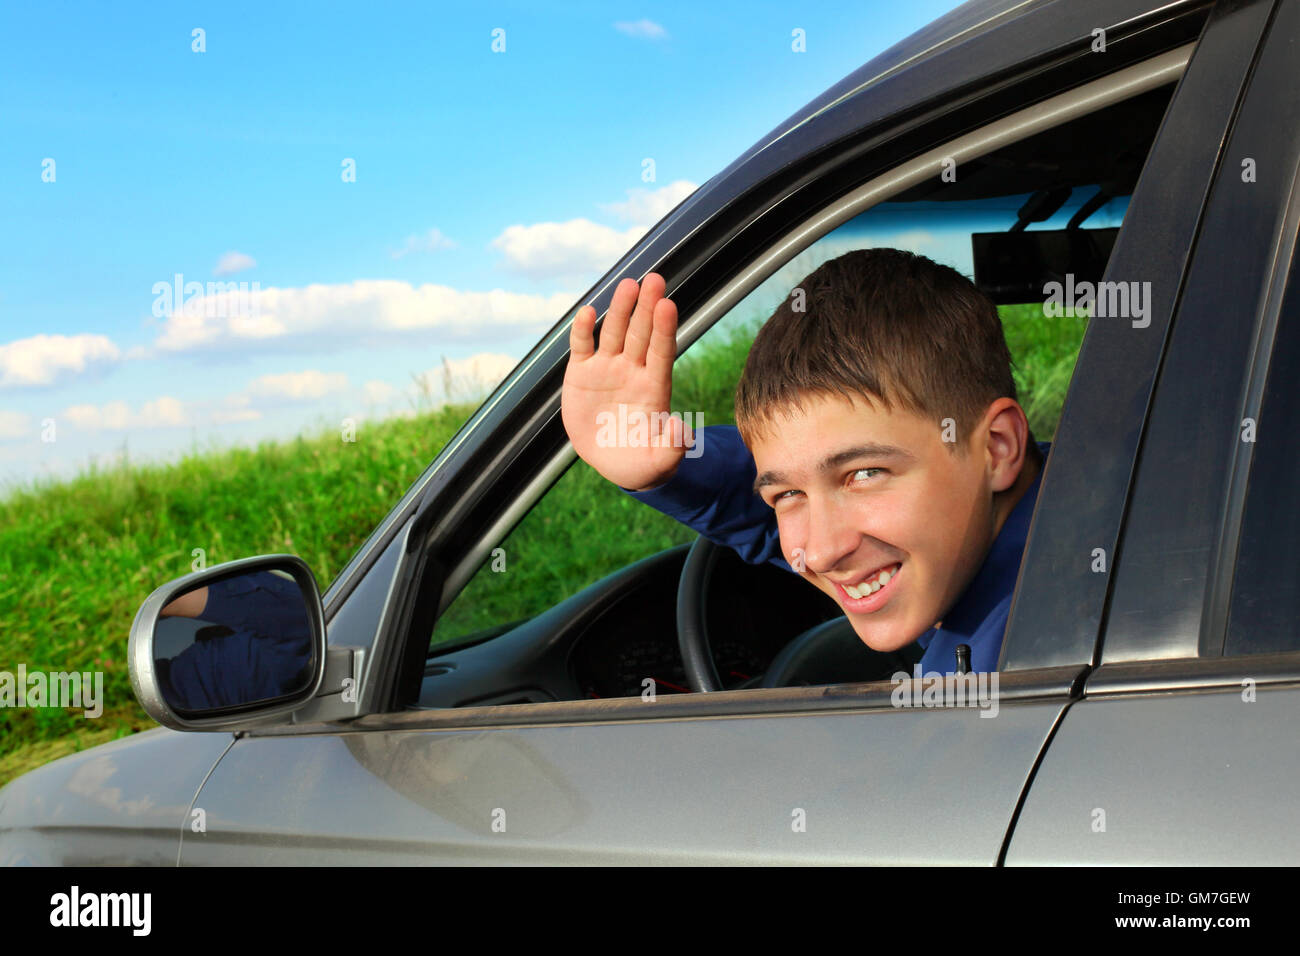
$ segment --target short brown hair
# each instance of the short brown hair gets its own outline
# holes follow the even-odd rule
[[[965,276],[924,256],[890,247],[851,251],[821,265],[798,285],[756,334],[735,394],[735,419],[746,446],[765,433],[775,414],[793,408],[803,410],[800,396],[866,396],[892,410],[895,404],[939,422],[952,417],[960,445],[992,401],[1004,396],[1018,399],[1002,325],[995,304]]]

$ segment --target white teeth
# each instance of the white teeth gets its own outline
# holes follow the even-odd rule
[[[887,584],[898,571],[891,572],[887,570],[880,572],[875,578],[865,580],[854,586],[842,586],[847,594],[854,599],[859,599],[875,592]]]

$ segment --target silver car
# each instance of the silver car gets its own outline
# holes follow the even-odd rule
[[[1300,512],[1289,497],[1299,485],[1300,355],[1300,94],[1294,79],[1300,3],[1289,1],[1100,0],[1086,4],[988,0],[964,5],[860,68],[780,125],[669,213],[551,329],[404,494],[322,596],[308,566],[291,555],[254,556],[163,584],[141,605],[129,641],[135,694],[162,727],[64,758],[21,777],[0,791],[0,862],[47,864],[661,863],[1290,864],[1300,860],[1294,791],[1300,778]],[[708,542],[647,545],[640,561],[601,566],[599,534],[590,541],[589,585],[521,620],[490,620],[495,561],[527,561],[520,544],[554,487],[579,472],[559,416],[572,315],[588,302],[603,316],[619,279],[659,272],[680,312],[679,352],[727,331],[820,260],[850,248],[911,242],[973,262],[976,280],[997,302],[1039,302],[1053,275],[1089,283],[1096,296],[1042,483],[999,664],[961,701],[957,678],[895,677],[907,662],[870,653],[795,575],[749,564]],[[481,612],[470,631],[448,629],[457,607]],[[1065,229],[1025,228],[1074,207]],[[1100,209],[1117,220],[1106,229],[1083,226]],[[251,618],[264,636],[251,641],[238,624]]]

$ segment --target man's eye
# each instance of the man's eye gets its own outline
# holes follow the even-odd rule
[[[866,480],[876,477],[876,474],[883,473],[885,469],[876,467],[855,470],[853,473],[854,479],[861,475],[865,475],[867,476]]]

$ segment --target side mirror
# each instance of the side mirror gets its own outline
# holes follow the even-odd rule
[[[275,721],[310,700],[319,690],[325,671],[326,651],[324,617],[317,583],[308,565],[294,555],[268,555],[238,560],[186,575],[155,590],[143,603],[133,622],[128,645],[129,670],[134,692],[147,713],[161,724],[180,730],[230,730]]]

